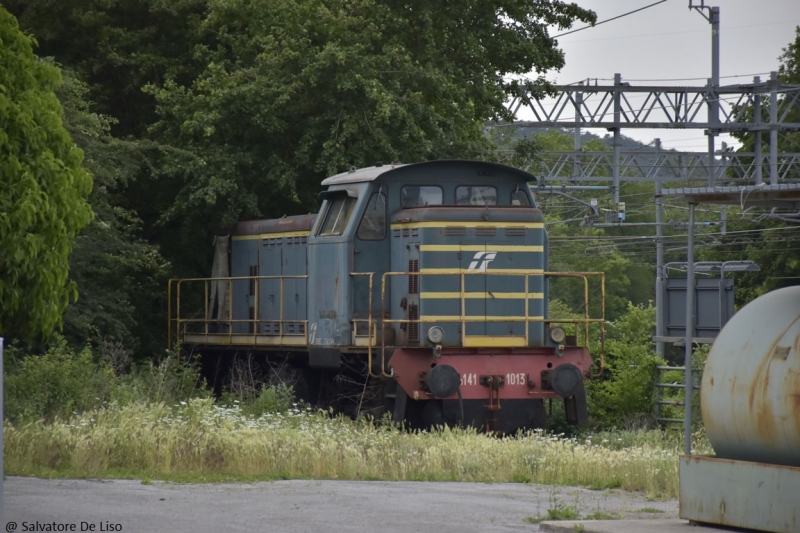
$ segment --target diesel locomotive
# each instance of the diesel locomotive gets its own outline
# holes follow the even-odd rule
[[[537,178],[521,170],[490,162],[452,160],[405,164],[383,164],[352,170],[323,180],[320,213],[244,222],[215,238],[213,270],[210,278],[170,280],[170,338],[195,351],[223,357],[244,352],[286,357],[304,377],[305,397],[314,403],[335,388],[344,366],[362,368],[364,383],[378,383],[383,407],[395,419],[419,428],[446,424],[470,426],[505,433],[544,426],[547,418],[545,400],[563,400],[567,420],[578,425],[587,422],[585,379],[591,376],[593,361],[588,349],[591,322],[603,337],[603,316],[590,318],[588,301],[591,276],[598,276],[599,296],[604,297],[603,273],[548,272],[548,239],[542,214],[529,187]],[[580,318],[551,317],[547,308],[551,278],[572,278],[584,288],[586,303]]]

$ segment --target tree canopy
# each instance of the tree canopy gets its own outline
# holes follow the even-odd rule
[[[485,120],[509,117],[502,104],[520,85],[504,81],[503,75],[539,72],[563,66],[563,56],[545,30],[548,24],[567,26],[574,20],[594,21],[592,13],[562,2],[415,2],[413,6],[405,2],[293,0],[254,3],[241,0],[212,1],[196,29],[200,42],[193,50],[193,61],[204,66],[189,83],[172,78],[162,85],[150,84],[146,90],[156,97],[159,120],[154,129],[159,140],[194,154],[194,160],[169,179],[177,188],[159,223],[226,225],[242,217],[275,216],[314,208],[320,180],[353,166],[364,166],[379,161],[415,161],[443,158],[486,156],[492,148],[482,129]]]
[[[0,6],[0,251],[0,335],[31,339],[48,334],[58,325],[69,301],[77,296],[74,282],[68,281],[68,262],[75,236],[91,219],[93,213],[86,200],[92,188],[92,176],[82,167],[83,154],[74,144],[61,122],[62,108],[53,90],[62,82],[59,70],[52,65],[36,58],[32,48],[34,41],[20,31],[16,19]]]
[[[241,0],[66,0],[7,0],[3,5],[18,17],[23,30],[37,36],[40,56],[50,56],[66,70],[69,84],[60,94],[67,112],[66,124],[88,156],[86,166],[97,176],[98,186],[90,200],[99,218],[80,236],[72,270],[87,298],[68,312],[68,327],[79,335],[126,337],[164,299],[152,293],[152,282],[171,265],[171,275],[208,275],[211,234],[237,220],[314,211],[320,181],[329,174],[379,161],[413,161],[452,157],[491,157],[493,146],[484,135],[484,122],[508,117],[503,104],[524,83],[538,91],[547,87],[538,74],[563,65],[564,58],[547,27],[569,28],[575,21],[594,22],[595,14],[565,1],[494,0],[480,1],[277,0],[255,3]],[[120,306],[102,305],[116,299]]]

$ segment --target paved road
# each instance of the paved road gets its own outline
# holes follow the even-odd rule
[[[16,532],[31,531],[48,524],[74,525],[74,531],[96,531],[199,533],[268,531],[282,533],[350,532],[439,533],[539,531],[538,525],[527,522],[524,518],[545,515],[549,509],[558,506],[576,507],[583,517],[599,511],[622,516],[672,518],[677,517],[677,501],[652,502],[635,493],[517,484],[383,482],[294,480],[243,484],[175,484],[156,482],[148,484],[133,480],[49,480],[9,477],[4,484],[5,515],[2,522],[7,532],[9,522],[16,522]],[[662,509],[662,513],[637,512],[644,508]]]

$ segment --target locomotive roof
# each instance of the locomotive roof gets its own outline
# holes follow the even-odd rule
[[[274,233],[280,233],[292,231],[309,231],[317,215],[315,214],[306,214],[306,215],[284,216],[286,217],[275,219],[267,219],[243,221],[237,223],[232,233],[234,235],[254,235]]]
[[[372,181],[382,174],[402,166],[408,166],[404,164],[392,164],[387,165],[377,164],[375,166],[358,169],[352,168],[349,171],[324,179],[321,184],[325,186],[332,185]]]
[[[322,185],[326,186],[373,181],[384,174],[403,167],[426,166],[446,166],[456,164],[466,164],[483,167],[489,167],[495,170],[501,170],[513,174],[517,174],[522,179],[527,182],[536,181],[534,176],[517,168],[501,164],[481,161],[465,160],[437,160],[418,163],[408,164],[390,163],[392,164],[383,164],[379,163],[374,166],[358,169],[353,168],[346,172],[329,177],[322,181]]]

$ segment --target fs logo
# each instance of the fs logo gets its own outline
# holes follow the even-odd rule
[[[468,268],[469,271],[485,272],[488,264],[494,260],[497,254],[496,252],[477,252],[474,256]]]

